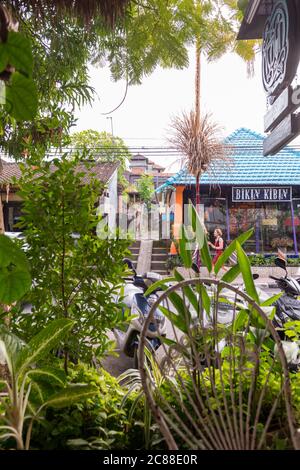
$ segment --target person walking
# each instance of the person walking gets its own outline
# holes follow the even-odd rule
[[[208,245],[215,250],[215,254],[212,263],[214,267],[218,259],[222,254],[224,250],[224,241],[222,237],[222,231],[220,228],[216,228],[214,231],[214,235],[215,239],[214,244],[209,241],[208,240]]]

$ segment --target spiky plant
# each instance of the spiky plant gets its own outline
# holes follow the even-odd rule
[[[169,140],[182,155],[182,162],[190,173],[196,178],[196,202],[197,210],[199,210],[200,200],[200,177],[203,172],[209,171],[216,175],[219,166],[230,162],[229,154],[230,148],[223,141],[221,134],[221,127],[216,123],[211,120],[211,114],[205,114],[201,119],[193,110],[189,113],[184,113],[180,116],[174,117],[171,124],[171,136]]]

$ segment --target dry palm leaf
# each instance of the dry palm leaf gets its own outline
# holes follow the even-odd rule
[[[130,0],[58,0],[54,1],[50,0],[11,0],[8,4],[12,6],[16,11],[20,11],[24,8],[30,8],[33,14],[38,18],[42,18],[51,11],[51,14],[56,18],[62,18],[67,15],[80,19],[83,19],[88,25],[96,16],[100,16],[103,18],[107,25],[113,27],[117,18],[124,16],[125,10]]]
[[[219,125],[211,121],[211,114],[204,115],[203,118],[197,121],[195,112],[191,111],[190,114],[183,113],[182,116],[173,118],[171,126],[172,130],[172,134],[169,140],[183,156],[182,160],[190,174],[196,177],[201,175],[204,171],[210,171],[215,174],[218,167],[223,164],[229,165],[230,161],[229,153],[231,149],[230,146],[226,145],[221,137],[221,129]]]

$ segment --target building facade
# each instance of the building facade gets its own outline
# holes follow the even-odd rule
[[[103,162],[104,163],[97,162],[91,167],[90,173],[102,183],[104,188],[102,192],[99,196],[99,211],[102,215],[105,222],[110,230],[115,231],[117,224],[118,200],[118,171],[119,163]],[[11,184],[14,177],[17,181],[21,176],[21,172],[18,164],[4,161],[2,159],[2,170],[0,174],[0,195],[1,199],[5,232],[15,232],[20,231],[16,225],[22,213],[22,200],[18,193],[18,188],[17,184]],[[82,184],[89,184],[90,178],[89,174],[85,166],[78,165],[78,171],[86,173],[82,180]],[[55,167],[51,169],[54,171]]]
[[[254,235],[245,245],[247,253],[275,254],[278,247],[284,247],[291,256],[298,256],[300,249],[300,152],[288,146],[275,156],[269,157],[263,157],[263,136],[242,127],[226,138],[226,143],[230,146],[231,154],[227,163],[220,168],[216,168],[213,174],[208,172],[202,175],[200,182],[201,208],[201,216],[213,242],[213,230],[218,227],[222,229],[225,239],[229,242],[250,228],[254,228]],[[157,193],[161,201],[168,205],[168,212],[174,212],[174,222],[171,232],[178,238],[180,224],[187,221],[187,209],[190,199],[195,205],[195,178],[183,169],[157,189]]]

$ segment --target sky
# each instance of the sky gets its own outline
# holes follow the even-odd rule
[[[167,140],[172,116],[180,114],[184,111],[190,111],[194,105],[194,52],[190,51],[190,64],[188,68],[181,70],[159,68],[150,76],[144,78],[141,85],[129,87],[126,99],[120,108],[112,114],[107,114],[111,119],[101,113],[108,113],[121,102],[125,91],[125,82],[121,81],[115,83],[111,80],[109,68],[90,68],[90,84],[96,89],[98,96],[92,106],[87,106],[77,112],[77,125],[74,131],[89,129],[112,132],[123,139],[129,147],[153,147],[170,145]],[[245,127],[263,134],[263,118],[266,111],[266,98],[261,79],[261,54],[257,55],[255,66],[255,74],[251,79],[247,75],[247,67],[245,62],[235,54],[229,53],[211,64],[202,59],[201,96],[202,112],[211,112],[214,121],[218,122],[223,128],[224,138],[239,127]],[[172,163],[177,159],[173,156],[159,156],[154,154],[150,158],[170,171],[176,171],[177,165]]]

